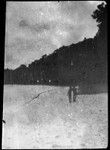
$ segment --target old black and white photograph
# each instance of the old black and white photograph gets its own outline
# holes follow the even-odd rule
[[[2,129],[2,149],[81,149],[108,148],[108,79],[107,40],[107,1],[6,1],[5,35],[5,40],[4,53],[5,57],[4,62],[4,72],[3,95],[3,106]]]

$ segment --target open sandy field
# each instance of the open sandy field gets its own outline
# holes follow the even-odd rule
[[[4,86],[3,111],[3,119],[7,122],[2,124],[2,149],[33,149],[50,148],[54,149],[71,148],[106,148],[108,144],[108,98],[107,93],[91,95],[78,95],[76,103],[69,104],[67,95],[68,87],[37,86],[7,85]],[[41,92],[45,91],[47,90],[51,90],[40,95],[32,101],[28,103],[32,98],[36,96]]]

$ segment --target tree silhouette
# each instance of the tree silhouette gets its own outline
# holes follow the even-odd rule
[[[98,23],[97,27],[98,25],[99,29],[96,35],[96,36],[100,35],[99,36],[104,38],[105,37],[106,37],[107,21],[107,5],[103,3],[97,6],[98,9],[93,12],[92,17],[97,20],[95,21]]]
[[[103,3],[99,5],[98,4],[97,10],[93,12],[93,13],[92,17],[97,20],[98,25],[97,25],[99,29],[94,39],[95,47],[96,50],[98,55],[99,63],[99,64],[101,68],[100,70],[102,71],[101,73],[106,80],[107,80],[107,5]]]
[[[86,94],[88,91],[92,92],[91,88],[88,88],[92,86],[93,92],[101,92],[100,88],[104,87],[103,89],[106,90],[104,86],[105,85],[106,87],[107,81],[107,38],[106,33],[107,33],[106,29],[107,21],[107,7],[103,4],[102,4],[97,7],[98,8],[95,12],[94,11],[92,16],[98,23],[98,27],[99,29],[94,39],[90,38],[91,39],[85,39],[75,44],[72,44],[68,46],[63,46],[56,50],[51,54],[47,55],[43,55],[40,59],[33,62],[27,67],[25,65],[21,65],[20,67],[15,70],[5,70],[4,77],[5,84],[38,84],[55,85],[59,85],[61,86],[66,85],[66,86],[70,85],[72,81],[73,83],[82,86]],[[99,89],[95,90],[98,84]],[[51,80],[51,82],[48,81]]]

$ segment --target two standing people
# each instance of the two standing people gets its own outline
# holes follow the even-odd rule
[[[79,86],[75,86],[74,88],[74,86],[70,86],[69,90],[68,91],[69,103],[74,102],[76,102],[76,98],[79,92]]]

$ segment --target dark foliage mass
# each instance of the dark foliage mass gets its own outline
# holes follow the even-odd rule
[[[47,56],[47,55],[42,56],[42,58],[33,62],[27,67],[24,65],[22,65],[18,68],[14,70],[5,69],[4,74],[4,84],[35,84],[54,85],[67,86],[71,84],[78,85],[82,87],[87,87],[88,90],[91,87],[95,87],[94,93],[96,90],[97,92],[96,88],[97,86],[99,90],[102,89],[107,90],[106,85],[107,87],[107,6],[104,6],[104,4],[100,4],[102,5],[99,5],[97,10],[93,13],[92,17],[99,23],[98,25],[99,29],[94,39],[86,39],[86,38],[82,41],[76,44],[73,44],[69,46],[64,46],[56,50],[51,54]]]

